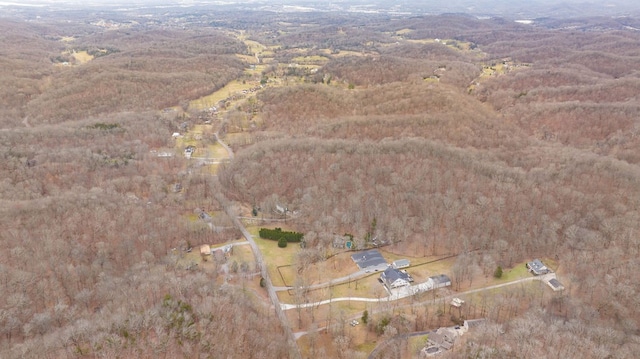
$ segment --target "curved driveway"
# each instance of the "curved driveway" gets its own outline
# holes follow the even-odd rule
[[[396,291],[388,296],[380,298],[345,297],[330,299],[312,303],[294,304],[281,304],[282,310],[288,310],[298,308],[305,308],[343,301],[379,302],[393,301],[409,297],[418,293],[425,292],[425,290],[411,290],[411,287],[404,287],[409,290]],[[444,300],[458,296],[467,294],[471,294],[479,292],[503,287],[525,282],[537,280],[542,281],[546,281],[555,277],[555,273],[551,273],[544,275],[524,278],[509,282],[471,290],[440,298],[438,300]]]

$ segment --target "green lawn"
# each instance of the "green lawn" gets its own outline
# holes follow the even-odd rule
[[[349,282],[333,286],[331,289],[333,298],[350,297],[355,297],[374,298],[387,296],[388,294],[383,287],[378,281],[379,275],[375,275],[357,280],[357,290],[356,287],[356,280]]]
[[[239,246],[234,246],[232,254],[230,258],[231,261],[235,260],[238,263],[250,263],[251,268],[253,268],[253,263],[255,263],[255,259],[252,251],[250,245],[241,245]]]
[[[301,249],[298,243],[289,243],[287,247],[283,248],[278,247],[277,241],[268,240],[260,238],[258,233],[260,227],[252,226],[246,229],[252,234],[257,245],[262,254],[274,286],[285,286],[277,270],[278,266],[292,265],[294,262],[295,254]],[[287,278],[287,281],[292,281],[296,278]],[[287,230],[285,227],[283,230]]]
[[[516,264],[513,268],[503,268],[503,273],[502,278],[498,279],[497,278],[497,282],[508,282],[516,280],[523,278],[530,277],[531,275],[525,266],[526,262]]]
[[[312,64],[325,63],[329,61],[329,59],[323,56],[315,55],[311,56],[299,56],[292,59],[292,62],[302,64]]]
[[[368,341],[370,342],[366,342],[357,346],[356,350],[360,352],[369,353],[371,353],[376,347],[377,343],[373,341]]]

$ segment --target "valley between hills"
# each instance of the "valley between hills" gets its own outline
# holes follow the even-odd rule
[[[640,350],[635,271],[639,241],[640,166],[639,109],[640,25],[634,17],[546,18],[524,23],[501,17],[482,18],[461,14],[408,16],[382,13],[219,11],[170,7],[156,10],[52,12],[25,10],[0,20],[3,48],[0,52],[0,179],[0,291],[0,358],[57,358],[96,357],[357,358],[483,357],[500,358],[635,358]]]

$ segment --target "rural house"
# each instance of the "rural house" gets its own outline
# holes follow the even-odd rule
[[[526,266],[529,271],[530,272],[535,275],[543,275],[551,272],[539,259],[535,259],[532,261],[527,263]]]
[[[380,279],[385,286],[390,289],[406,286],[409,286],[411,281],[413,281],[411,277],[407,273],[391,267],[389,267],[381,274]]]
[[[382,271],[388,268],[388,264],[387,262],[378,250],[373,249],[356,253],[351,256],[352,260],[357,264],[358,268],[366,273],[377,271]]]

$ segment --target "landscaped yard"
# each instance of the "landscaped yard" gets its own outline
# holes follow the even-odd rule
[[[532,276],[528,271],[526,267],[526,261],[521,263],[515,264],[513,268],[503,268],[503,274],[501,278],[497,280],[497,283],[504,282],[508,282]]]
[[[262,254],[274,286],[283,286],[287,285],[282,280],[278,272],[277,267],[290,265],[294,263],[295,254],[301,249],[298,243],[289,243],[287,247],[283,248],[278,247],[277,241],[260,238],[258,233],[261,226],[251,226],[246,229],[252,234],[257,245]],[[285,227],[283,230],[287,230]],[[295,278],[291,278],[292,281]]]

